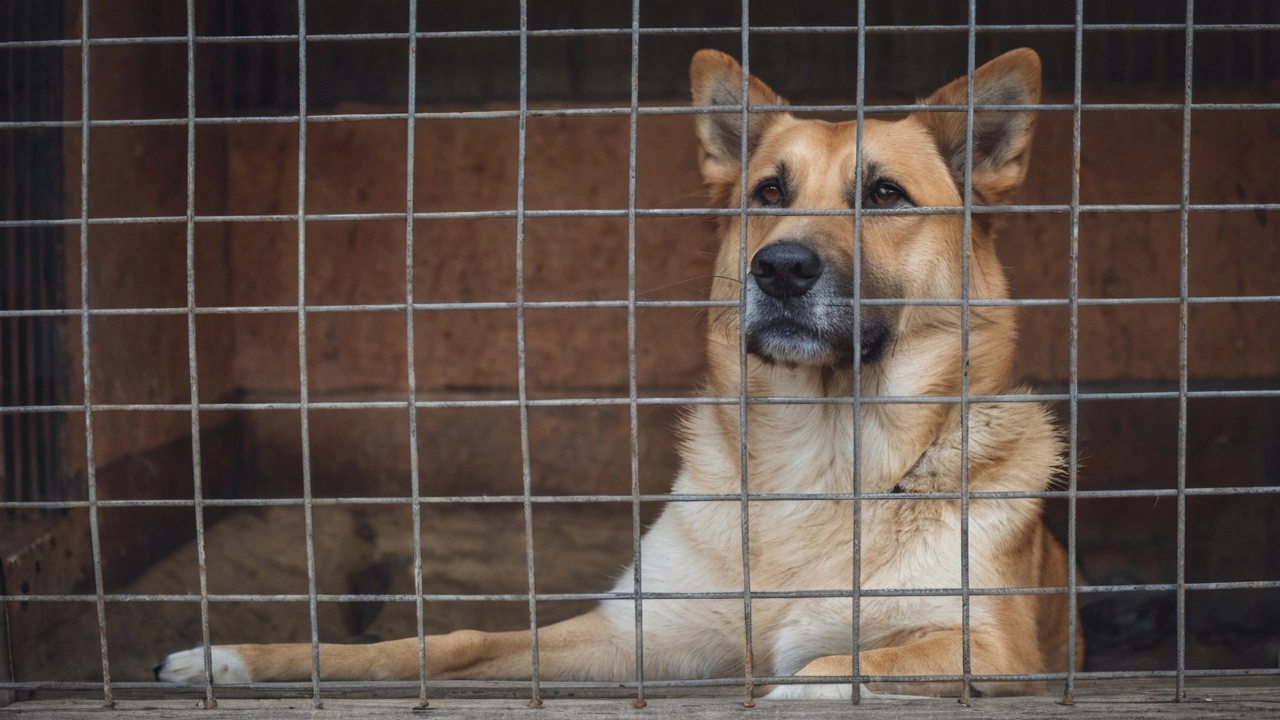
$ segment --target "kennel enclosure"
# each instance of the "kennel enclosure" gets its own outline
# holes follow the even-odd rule
[[[668,429],[703,375],[701,320],[713,233],[698,182],[685,74],[692,51],[708,45],[733,53],[806,112],[867,116],[910,108],[913,98],[1006,49],[1029,44],[1045,59],[1045,92],[1028,184],[1005,214],[1000,247],[1022,316],[1018,368],[1053,402],[1075,441],[1068,488],[1048,493],[1049,520],[1072,547],[1093,589],[1076,588],[1091,646],[1085,680],[1121,673],[1185,681],[1237,671],[1274,674],[1277,636],[1277,394],[1275,109],[1279,21],[1269,5],[1067,3],[1037,10],[999,2],[832,9],[706,4],[479,3],[457,8],[381,3],[190,2],[185,5],[131,2],[14,3],[6,26],[4,279],[4,588],[11,677],[0,678],[16,699],[57,691],[154,693],[146,671],[160,653],[213,641],[232,628],[277,628],[270,640],[329,641],[475,626],[510,629],[580,609],[618,564],[628,562],[676,467]],[[238,561],[282,542],[290,546],[273,574]],[[548,569],[566,550],[592,557],[595,575]],[[503,539],[501,552],[447,544],[470,533]],[[637,680],[634,696],[665,687]],[[148,616],[166,627],[140,632]]]

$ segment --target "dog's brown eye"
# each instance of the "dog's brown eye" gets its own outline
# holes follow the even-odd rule
[[[881,207],[889,207],[897,203],[902,195],[901,191],[896,187],[887,183],[879,183],[872,191],[869,198],[874,205]]]
[[[763,203],[767,205],[777,205],[783,200],[784,194],[780,184],[772,181],[761,186],[758,191],[758,194]]]

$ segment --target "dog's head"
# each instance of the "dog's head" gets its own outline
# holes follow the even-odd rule
[[[917,112],[895,122],[868,118],[863,126],[861,178],[855,177],[857,122],[834,123],[777,112],[751,113],[745,129],[747,206],[753,208],[828,210],[852,208],[860,196],[863,209],[962,206],[967,138],[965,111]],[[855,331],[860,333],[861,361],[872,364],[885,356],[895,340],[937,320],[937,315],[893,305],[864,305],[859,328],[854,328],[854,220],[851,214],[810,216],[758,215],[747,218],[747,350],[767,363],[828,367],[852,362]],[[871,215],[861,219],[861,294],[864,299],[959,299],[962,293],[963,218],[960,214]],[[1035,113],[977,110],[974,115],[971,163],[974,204],[1004,203],[1025,177]],[[742,178],[743,125],[740,112],[699,114],[696,125],[702,145],[701,169],[718,207],[739,208]],[[1041,62],[1034,51],[1020,48],[977,68],[973,96],[974,105],[1021,105],[1039,102]],[[694,56],[690,72],[695,105],[741,106],[742,69],[734,59],[718,51],[702,50]],[[994,259],[986,218],[973,216],[970,293],[973,298],[1006,296],[1005,279]],[[721,223],[723,241],[716,274],[736,280],[739,271],[740,219],[732,216]],[[966,105],[968,80],[962,76],[923,101],[930,105]],[[786,101],[754,76],[749,78],[749,105],[786,105]],[[737,285],[720,280],[712,294],[719,299],[737,299]]]

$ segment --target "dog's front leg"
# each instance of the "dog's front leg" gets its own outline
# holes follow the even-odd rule
[[[963,666],[963,636],[960,628],[933,632],[914,642],[859,653],[859,673],[868,676],[922,676],[961,675]],[[972,672],[978,675],[998,675],[1039,671],[1040,659],[1021,651],[1018,643],[1004,642],[992,633],[974,629],[970,636]],[[882,682],[871,684],[865,689],[875,693],[914,695],[957,696],[962,690],[959,682]],[[851,684],[799,684],[779,686],[765,697],[773,698],[850,699],[852,690]],[[828,656],[814,659],[796,674],[802,676],[849,676],[853,672],[851,656]],[[984,683],[980,692],[990,694],[1023,694],[1044,688],[1042,683],[1034,686],[1026,683]]]
[[[539,676],[548,679],[624,679],[634,675],[634,654],[629,652],[631,639],[614,630],[600,612],[592,612],[539,630]],[[465,630],[426,638],[427,676],[436,679],[518,679],[532,676],[530,631],[491,633]],[[363,645],[320,644],[320,675],[322,680],[412,680],[419,676],[418,639],[406,639]],[[295,644],[236,645],[214,646],[212,652],[214,682],[222,683],[261,681],[303,681],[311,679],[311,645]],[[168,655],[155,669],[157,680],[200,683],[204,680],[204,649],[196,648]]]

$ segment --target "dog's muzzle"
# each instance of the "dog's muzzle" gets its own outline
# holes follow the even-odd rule
[[[815,250],[803,242],[781,241],[765,246],[752,259],[750,270],[753,281],[747,285],[747,347],[749,352],[769,362],[823,366],[849,364],[854,360],[855,309],[851,301],[852,285],[824,262]],[[863,363],[876,362],[883,354],[890,336],[889,324],[868,315],[869,308],[864,308],[860,324],[860,358]]]

